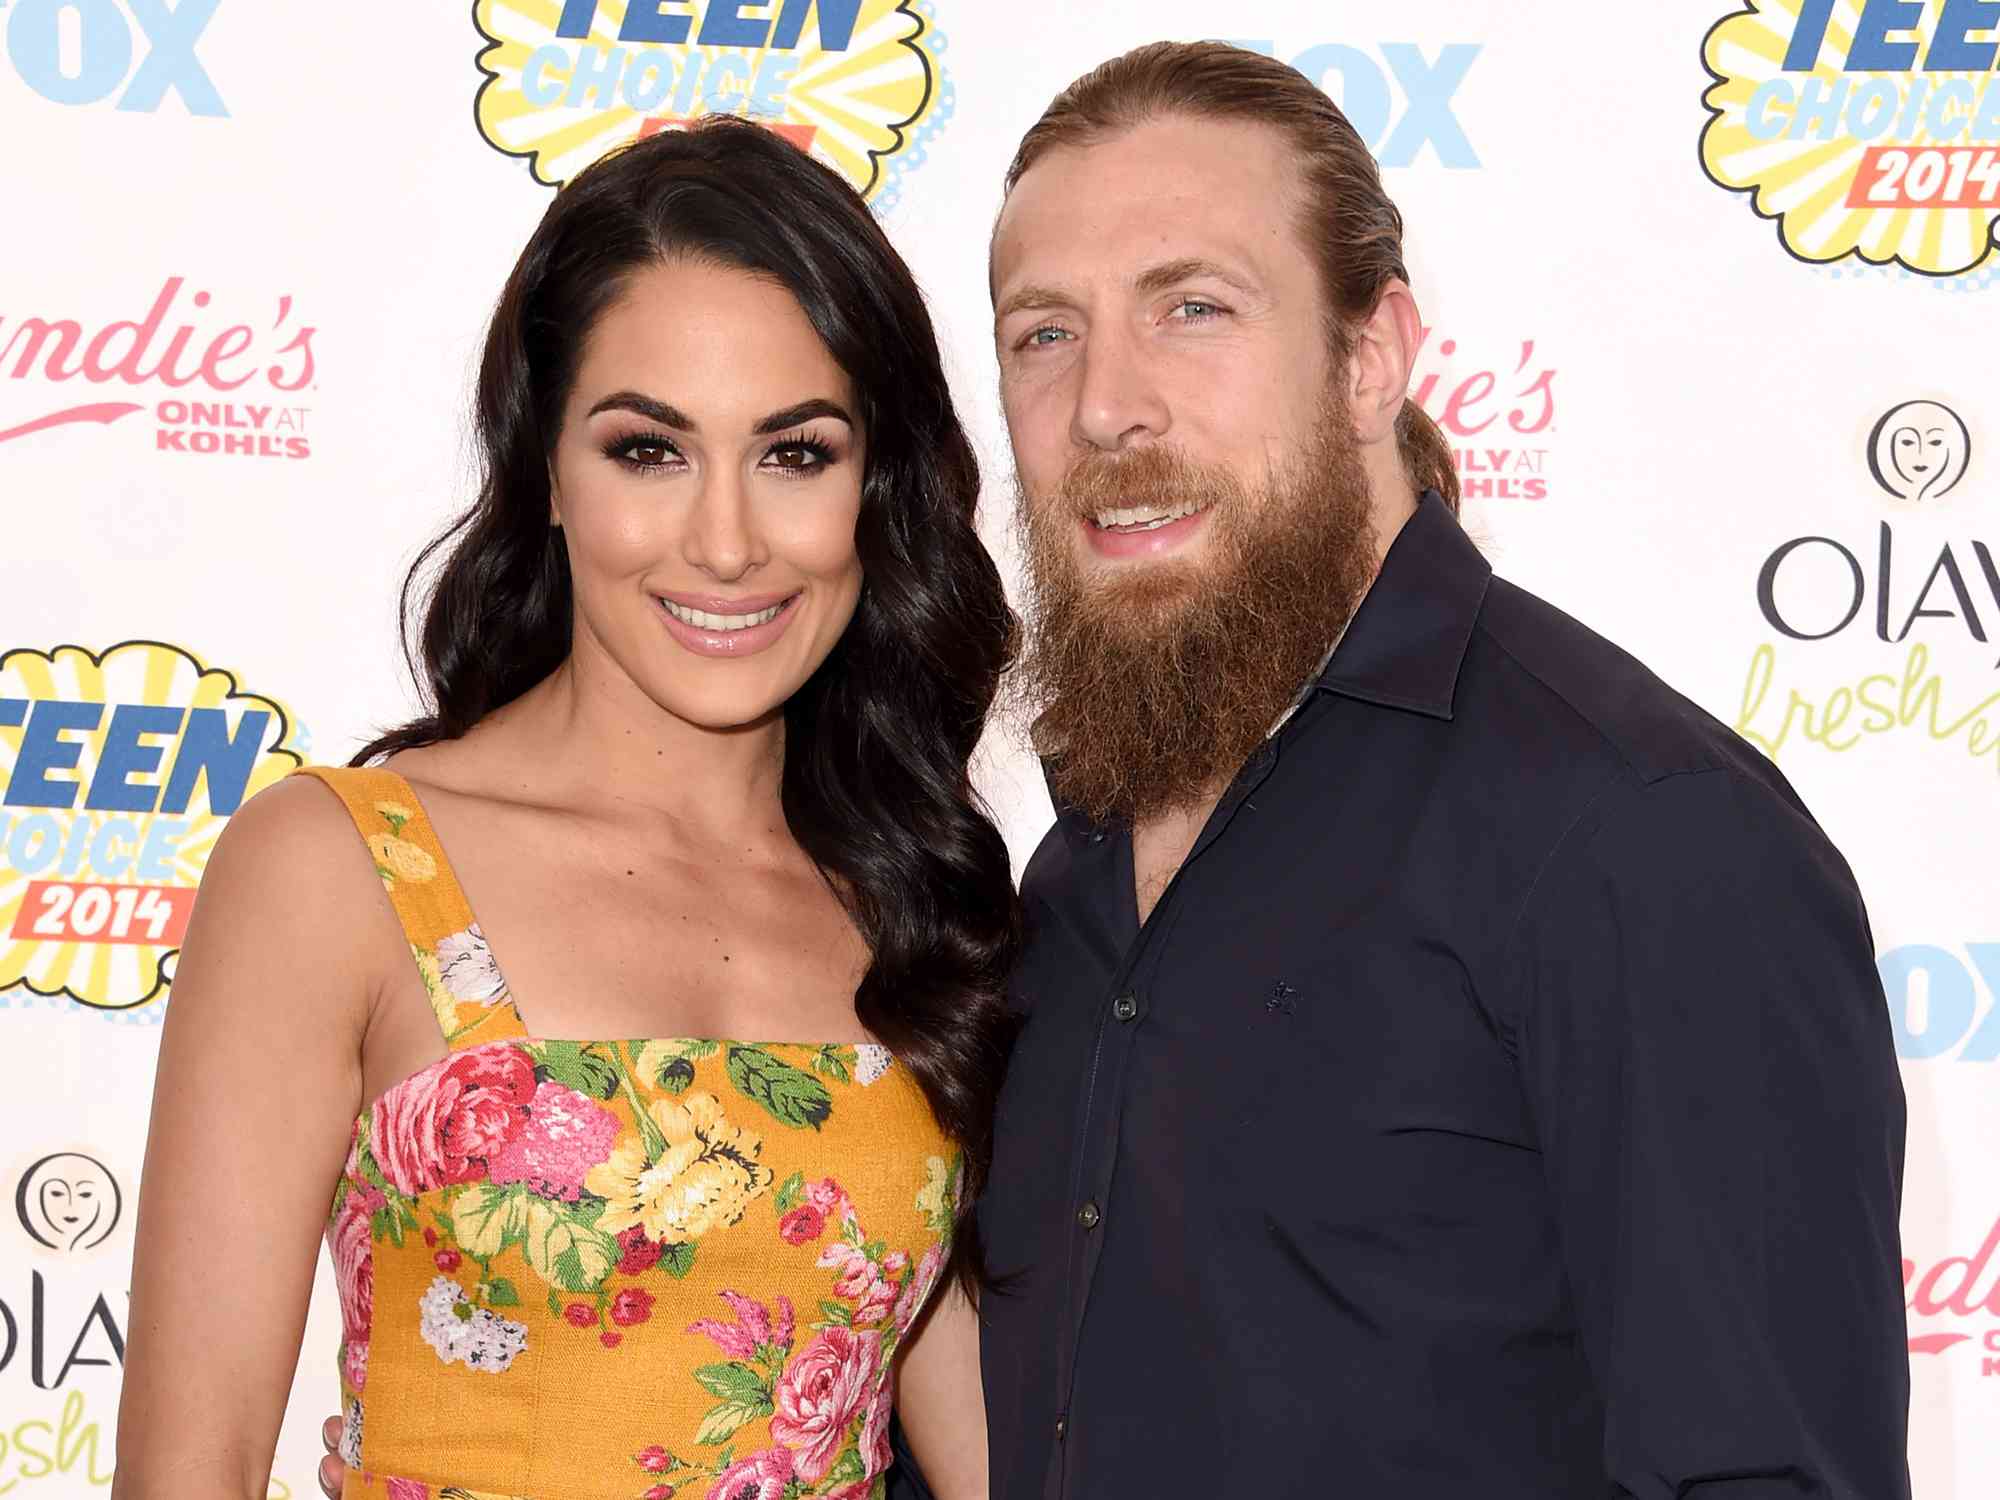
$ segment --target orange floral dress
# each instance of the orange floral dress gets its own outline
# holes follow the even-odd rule
[[[445,1058],[392,1086],[358,1119],[326,1231],[342,1307],[343,1500],[804,1500],[865,1500],[882,1494],[896,1349],[936,1285],[948,1252],[962,1165],[915,1082],[881,1046],[698,1039],[552,1040],[531,1037],[410,785],[384,769],[311,769],[345,804],[367,844],[405,932],[448,1049]]]

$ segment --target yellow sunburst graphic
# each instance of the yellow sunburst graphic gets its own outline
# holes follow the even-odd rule
[[[1933,71],[1929,64],[1953,47],[1954,37],[1940,38],[1939,20],[1950,0],[1926,0],[1921,19],[1886,37],[1863,35],[1864,51],[1892,48],[1914,64],[1896,71],[1848,69],[1864,9],[1859,0],[1748,0],[1744,9],[1717,22],[1703,42],[1703,62],[1715,81],[1702,98],[1711,115],[1700,140],[1704,171],[1720,186],[1749,194],[1758,215],[1775,220],[1783,248],[1802,261],[1823,264],[1855,257],[1871,265],[1896,264],[1919,274],[1951,278],[2000,261],[2000,140],[1983,139],[1977,122],[1994,114],[2000,79],[1988,71]],[[1957,44],[1981,45],[1974,36],[1957,38]]]
[[[722,22],[763,32],[761,44],[703,45],[702,37],[729,33],[708,15],[716,0],[667,17],[649,0],[476,0],[474,21],[488,42],[476,61],[488,80],[479,89],[476,111],[480,132],[498,151],[528,159],[538,182],[559,187],[612,148],[715,112],[733,113],[766,123],[840,172],[866,196],[874,197],[888,179],[887,162],[910,145],[935,110],[939,90],[922,5],[906,0],[790,0],[765,6],[762,21],[734,9]],[[672,21],[688,39],[678,44],[645,40],[651,27]],[[628,28],[627,8],[642,12]]]
[[[0,662],[0,991],[20,984],[43,996],[66,996],[97,1009],[128,1010],[159,998],[166,988],[202,869],[229,815],[244,800],[303,762],[289,743],[293,720],[275,699],[244,691],[229,672],[211,669],[178,645],[130,640],[97,654],[77,645],[9,650]]]

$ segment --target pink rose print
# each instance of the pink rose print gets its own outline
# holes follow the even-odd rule
[[[573,1327],[584,1328],[595,1326],[599,1320],[597,1309],[589,1303],[573,1302],[564,1307],[564,1317]]]
[[[369,1347],[366,1342],[348,1341],[341,1345],[341,1354],[343,1373],[349,1386],[356,1392],[364,1391],[366,1385]]]
[[[839,1268],[834,1290],[838,1296],[857,1303],[852,1321],[858,1326],[868,1326],[882,1321],[888,1314],[896,1299],[897,1286],[883,1277],[884,1267],[871,1260],[862,1250],[844,1242],[834,1242],[823,1251],[817,1261],[818,1266]]]
[[[906,1284],[895,1306],[893,1322],[899,1336],[906,1334],[934,1288],[943,1264],[944,1257],[942,1247],[933,1245],[919,1261],[915,1274]]]
[[[427,1248],[434,1249],[438,1246],[438,1237],[434,1229],[426,1228],[423,1231],[423,1238]]]
[[[610,1305],[610,1316],[612,1321],[623,1328],[646,1322],[650,1319],[655,1298],[647,1292],[637,1287],[627,1287],[616,1294]]]
[[[599,1334],[600,1342],[606,1349],[616,1349],[622,1342],[623,1334],[610,1330],[604,1330]]]
[[[783,1216],[779,1225],[780,1236],[789,1244],[796,1246],[805,1244],[818,1239],[825,1230],[825,1215],[811,1204],[802,1204]]]
[[[650,1487],[643,1493],[641,1500],[671,1500],[676,1492],[673,1486],[665,1484],[661,1484]]]
[[[805,1188],[805,1201],[825,1219],[853,1218],[854,1213],[852,1202],[834,1179],[826,1178]]]
[[[532,1067],[525,1054],[508,1044],[493,1044],[458,1053],[445,1064],[396,1085],[377,1100],[371,1115],[370,1134],[374,1155],[384,1174],[400,1192],[411,1196],[449,1184],[474,1181],[485,1174],[488,1162],[525,1126],[536,1087]]]
[[[725,1290],[719,1294],[737,1314],[737,1323],[727,1324],[711,1319],[696,1321],[687,1331],[706,1335],[726,1354],[735,1359],[753,1360],[760,1346],[773,1346],[789,1351],[795,1328],[794,1306],[786,1296],[776,1298],[776,1321],[763,1305],[737,1292]]]
[[[740,1460],[722,1473],[708,1492],[707,1500],[780,1500],[794,1472],[794,1455],[782,1447],[762,1451]]]
[[[672,1467],[672,1455],[661,1445],[652,1445],[634,1455],[634,1460],[640,1468],[650,1473],[665,1473]]]
[[[365,1382],[367,1344],[372,1323],[373,1269],[369,1214],[352,1193],[344,1200],[340,1214],[327,1238],[342,1312],[343,1340],[347,1348],[349,1382],[358,1392]]]
[[[387,1478],[385,1482],[389,1500],[430,1500],[431,1492],[428,1486],[416,1481],[400,1478]]]
[[[822,1479],[835,1461],[850,1423],[873,1398],[881,1363],[880,1335],[837,1326],[825,1329],[788,1366],[775,1388],[776,1413],[769,1419],[772,1436],[793,1450],[796,1472],[809,1485]]]
[[[889,1434],[894,1394],[893,1381],[890,1377],[879,1382],[862,1427],[860,1448],[865,1473],[869,1478],[888,1469],[892,1455]]]
[[[498,1186],[523,1181],[542,1197],[576,1203],[581,1195],[585,1174],[608,1159],[619,1132],[617,1117],[583,1094],[554,1082],[543,1082],[534,1091],[527,1123],[492,1156],[489,1177]]]
[[[436,1252],[433,1258],[434,1263],[440,1271],[448,1273],[455,1272],[461,1263],[461,1257],[458,1251],[447,1249]]]
[[[635,1224],[618,1235],[617,1239],[621,1252],[621,1257],[616,1268],[619,1273],[630,1276],[642,1275],[656,1264],[664,1252],[664,1247],[647,1238],[642,1227]]]

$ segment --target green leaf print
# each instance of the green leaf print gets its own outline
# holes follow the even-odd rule
[[[728,1401],[751,1403],[768,1401],[771,1396],[770,1388],[763,1378],[746,1365],[733,1361],[700,1366],[693,1373],[695,1380],[712,1394]]]
[[[658,1040],[629,1044],[634,1055],[633,1070],[640,1080],[651,1087],[676,1095],[684,1091],[693,1081],[695,1075],[694,1062],[717,1052],[717,1044],[711,1041],[689,1040]]]
[[[664,1248],[658,1265],[676,1279],[684,1279],[693,1268],[696,1248],[693,1242],[668,1245]]]
[[[486,1284],[486,1304],[492,1307],[511,1307],[520,1305],[520,1297],[511,1280],[504,1278],[497,1278]]]
[[[549,1284],[573,1292],[593,1292],[601,1285],[621,1256],[616,1239],[567,1215],[543,1199],[530,1197],[526,1207],[525,1253],[532,1268]]]
[[[843,1084],[852,1082],[852,1072],[857,1063],[857,1055],[854,1047],[842,1045],[830,1045],[819,1048],[814,1060],[814,1069],[831,1077]]]
[[[564,1041],[539,1043],[531,1049],[540,1073],[548,1079],[592,1098],[607,1099],[617,1092],[620,1081],[618,1064],[598,1050],[595,1044]]]
[[[530,1193],[520,1184],[503,1187],[481,1184],[468,1187],[454,1198],[451,1204],[451,1234],[460,1249],[473,1256],[490,1259],[508,1245],[522,1242],[528,1229]]]
[[[858,1482],[866,1477],[866,1467],[858,1447],[848,1447],[841,1454],[839,1458],[825,1477],[824,1483],[830,1490],[844,1483]]]
[[[803,1194],[805,1180],[802,1172],[795,1172],[779,1186],[776,1196],[776,1210],[781,1215],[789,1213],[798,1203]]]
[[[820,1308],[828,1323],[843,1326],[852,1326],[853,1310],[842,1303],[830,1300],[822,1300]]]
[[[818,1129],[831,1114],[832,1100],[825,1086],[808,1073],[782,1061],[758,1047],[733,1046],[726,1055],[726,1068],[732,1084],[746,1097],[763,1107],[772,1117],[791,1127]]]
[[[727,1442],[742,1428],[751,1422],[773,1414],[775,1408],[768,1402],[759,1400],[746,1403],[726,1401],[711,1409],[704,1418],[695,1438],[697,1445],[711,1446]],[[727,1454],[717,1460],[717,1468],[726,1468],[729,1460]]]
[[[558,1291],[551,1288],[547,1301],[547,1305],[552,1317],[561,1318],[564,1313],[564,1305],[562,1297]]]

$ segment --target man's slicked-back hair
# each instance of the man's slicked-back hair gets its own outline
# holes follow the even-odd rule
[[[1280,133],[1291,147],[1303,184],[1300,231],[1318,266],[1329,312],[1329,342],[1341,363],[1354,352],[1353,330],[1373,312],[1390,281],[1409,281],[1403,253],[1403,219],[1382,186],[1378,165],[1348,119],[1329,97],[1296,69],[1261,54],[1216,42],[1160,42],[1141,46],[1103,63],[1062,90],[1023,138],[1004,180],[1008,194],[1040,158],[1055,148],[1088,146],[1152,120],[1175,117],[1260,123]],[[1406,398],[1397,421],[1398,444],[1409,479],[1418,489],[1435,488],[1456,513],[1460,491],[1450,446],[1441,430],[1413,399]]]

